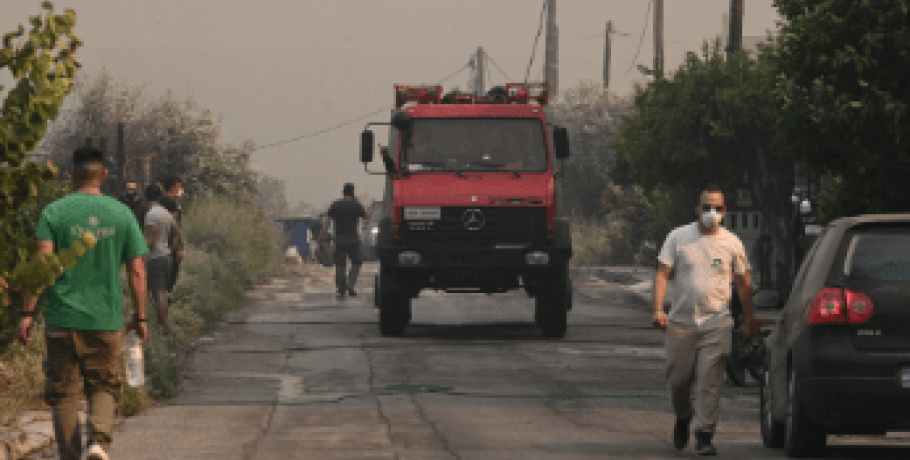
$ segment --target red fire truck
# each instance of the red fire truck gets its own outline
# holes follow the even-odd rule
[[[566,334],[567,313],[572,304],[568,266],[572,253],[569,220],[559,215],[558,201],[560,177],[555,162],[570,155],[566,128],[552,125],[546,83],[511,83],[482,95],[453,92],[444,95],[440,85],[395,85],[396,108],[392,110],[391,122],[368,123],[361,137],[361,157],[365,170],[373,159],[375,140],[370,125],[389,125],[388,160],[384,160],[386,172],[374,172],[387,176],[378,230],[377,249],[380,266],[375,282],[375,297],[381,335],[400,336],[411,322],[411,302],[424,288],[452,292],[499,293],[522,288],[535,300],[535,320],[545,337],[560,338]]]

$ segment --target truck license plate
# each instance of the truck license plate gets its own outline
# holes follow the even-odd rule
[[[900,377],[901,379],[901,387],[904,388],[910,388],[910,368],[902,368]]]
[[[406,207],[404,211],[404,220],[441,220],[441,207]]]

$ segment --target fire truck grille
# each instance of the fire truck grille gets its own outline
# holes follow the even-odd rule
[[[402,243],[406,245],[433,246],[492,246],[504,244],[530,244],[541,243],[546,240],[546,207],[441,207],[441,219],[429,221],[414,221],[402,220]]]

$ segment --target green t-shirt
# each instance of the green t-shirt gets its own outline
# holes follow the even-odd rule
[[[128,207],[112,197],[75,192],[46,206],[41,214],[36,234],[36,238],[54,241],[55,254],[67,249],[86,231],[93,233],[98,241],[95,247],[78,260],[74,267],[64,272],[48,290],[46,319],[49,326],[82,330],[119,330],[123,328],[121,308],[122,298],[121,265],[128,260],[148,253],[147,246],[134,214]]]

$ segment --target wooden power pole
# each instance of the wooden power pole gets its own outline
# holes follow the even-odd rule
[[[545,73],[545,80],[548,84],[548,96],[551,101],[557,96],[558,84],[558,29],[555,22],[555,8],[556,0],[547,0],[547,15]]]
[[[612,21],[608,21],[606,25],[605,44],[604,58],[603,79],[603,83],[604,89],[608,89],[609,85],[610,68],[611,52],[611,41],[612,25]]]
[[[728,45],[726,49],[728,62],[731,59],[734,52],[742,48],[742,26],[744,5],[742,0],[730,0],[730,14],[729,18],[730,22],[729,30]]]
[[[663,42],[663,8],[664,4],[663,0],[655,0],[654,3],[655,7],[654,14],[654,63],[655,79],[663,78],[664,63]]]

